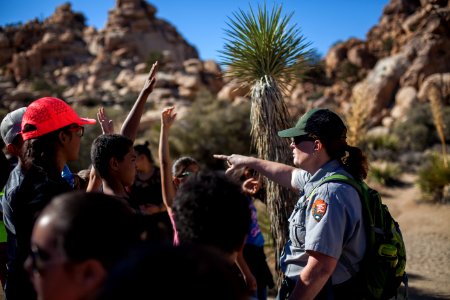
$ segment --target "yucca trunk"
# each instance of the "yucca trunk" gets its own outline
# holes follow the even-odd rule
[[[284,129],[291,126],[289,114],[281,93],[275,80],[269,76],[265,76],[253,85],[251,91],[251,132],[252,144],[257,151],[258,157],[263,159],[292,165],[292,152],[289,147],[289,143],[287,139],[281,138],[277,135],[278,130]],[[265,179],[267,209],[271,223],[271,230],[275,244],[275,252],[277,262],[282,249],[287,240],[288,232],[288,225],[287,218],[293,207],[295,196],[290,190],[286,189],[272,181]]]

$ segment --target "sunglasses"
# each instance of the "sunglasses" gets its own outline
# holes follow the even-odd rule
[[[291,138],[291,142],[295,144],[296,145],[300,144],[301,142],[308,141],[315,141],[316,139],[308,135],[303,135],[299,136],[296,136]]]
[[[76,127],[69,127],[67,130],[74,132],[75,132],[75,133],[78,137],[82,137],[84,134],[84,127],[82,126],[78,126]]]
[[[189,171],[185,171],[183,172],[176,177],[179,178],[184,178],[189,176],[195,173]]]

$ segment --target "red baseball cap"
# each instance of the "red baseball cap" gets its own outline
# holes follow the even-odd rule
[[[45,97],[34,101],[28,106],[23,116],[22,123],[21,122],[22,137],[24,141],[32,138],[36,138],[74,123],[79,125],[92,124],[96,123],[95,119],[80,118],[78,115],[67,103],[60,99],[51,97]],[[36,129],[32,131],[23,132],[25,127],[28,124],[32,125],[36,127]]]

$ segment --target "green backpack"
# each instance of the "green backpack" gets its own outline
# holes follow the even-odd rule
[[[361,283],[364,287],[364,299],[389,299],[398,295],[400,285],[403,282],[405,286],[405,298],[407,298],[408,279],[405,271],[406,263],[406,250],[401,231],[398,224],[391,215],[387,206],[383,204],[379,193],[375,190],[367,186],[365,182],[356,180],[341,174],[334,174],[324,179],[320,184],[327,182],[343,182],[355,188],[360,196],[363,207],[363,216],[365,223],[367,238],[367,247],[358,276],[360,277]],[[349,263],[343,258],[342,262],[353,276],[357,273]]]

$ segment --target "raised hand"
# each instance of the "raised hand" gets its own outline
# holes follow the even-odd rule
[[[145,108],[145,104],[150,94],[153,90],[156,80],[156,74],[157,70],[158,62],[155,62],[152,67],[144,84],[143,88],[140,93],[136,101],[127,116],[122,126],[120,133],[134,141],[136,137],[140,121]]]
[[[259,190],[260,188],[260,183],[258,179],[251,177],[253,178],[249,178],[242,183],[242,188],[243,192],[251,196],[255,195]]]
[[[175,107],[173,106],[164,109],[161,114],[161,125],[167,128],[170,128],[173,124],[176,118],[177,114],[177,113],[174,112]]]
[[[103,107],[100,107],[98,110],[97,114],[97,118],[101,127],[103,135],[104,134],[110,134],[114,133],[114,130],[113,121],[107,116],[105,111]]]
[[[158,67],[158,61],[156,61],[152,66],[151,70],[150,70],[147,78],[144,84],[142,91],[144,93],[150,94],[153,91],[156,80],[156,74]]]

